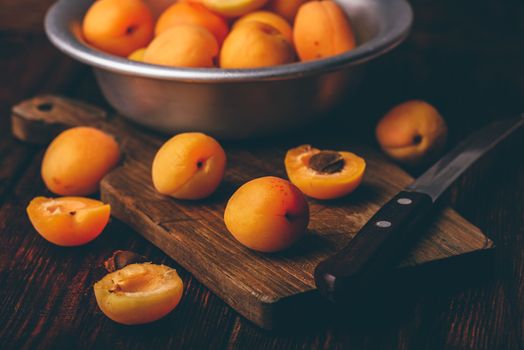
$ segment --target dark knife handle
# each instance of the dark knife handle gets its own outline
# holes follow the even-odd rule
[[[431,197],[423,193],[402,191],[382,207],[362,228],[346,247],[333,256],[322,262],[315,268],[315,280],[317,288],[323,295],[334,301],[345,296],[352,288],[361,287],[384,271],[391,268],[394,259],[403,252],[413,238],[418,236],[417,228],[431,210],[434,205]]]

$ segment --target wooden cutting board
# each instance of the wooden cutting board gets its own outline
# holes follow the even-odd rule
[[[249,250],[236,242],[228,232],[223,221],[223,213],[227,200],[240,185],[253,178],[269,175],[285,177],[283,162],[286,147],[280,145],[269,146],[258,143],[226,144],[228,163],[225,179],[216,193],[207,199],[199,201],[182,201],[159,195],[152,186],[150,172],[153,156],[166,138],[131,125],[118,116],[109,116],[98,108],[55,96],[42,96],[21,103],[13,108],[12,125],[14,135],[25,142],[47,143],[59,132],[71,126],[88,125],[97,127],[115,135],[124,153],[122,164],[103,179],[101,186],[101,198],[112,205],[112,215],[125,222],[165,252],[238,312],[263,328],[275,328],[282,314],[289,312],[290,303],[301,304],[301,296],[315,289],[313,270],[318,263],[346,245],[378,208],[412,180],[407,174],[376,151],[363,147],[352,147],[351,150],[365,158],[368,166],[363,183],[355,193],[343,199],[324,202],[309,199],[311,218],[306,237],[292,249],[276,254],[262,254]],[[481,231],[451,209],[445,207],[426,232],[420,232],[421,238],[396,268],[400,271],[455,256],[492,248],[493,244]],[[306,302],[312,302],[307,298],[302,298]]]

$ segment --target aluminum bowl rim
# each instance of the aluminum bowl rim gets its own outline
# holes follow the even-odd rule
[[[46,15],[44,24],[46,33],[49,39],[58,49],[77,60],[88,65],[116,73],[138,77],[177,81],[221,83],[234,82],[252,82],[270,80],[284,80],[321,74],[338,70],[350,66],[366,62],[391,50],[400,44],[409,34],[413,20],[413,12],[407,0],[382,0],[386,1],[396,1],[401,9],[395,16],[393,24],[388,27],[384,35],[378,35],[348,52],[323,59],[288,64],[265,68],[243,69],[199,68],[168,67],[127,60],[129,59],[102,52],[84,43],[73,34],[72,23],[67,22],[64,14],[76,5],[74,0],[60,0],[51,6]]]

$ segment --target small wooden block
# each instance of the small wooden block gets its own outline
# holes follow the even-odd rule
[[[101,198],[112,205],[112,215],[128,224],[169,255],[233,308],[262,328],[278,327],[279,319],[289,301],[312,302],[309,298],[300,297],[316,289],[312,273],[318,263],[345,246],[381,205],[412,181],[411,177],[377,152],[365,147],[351,148],[367,160],[367,171],[362,185],[354,194],[340,200],[324,202],[309,199],[311,218],[308,235],[296,246],[278,254],[262,254],[247,249],[234,240],[225,227],[223,220],[223,212],[228,199],[240,185],[255,177],[271,175],[285,177],[283,162],[285,150],[278,147],[251,146],[247,148],[233,145],[226,147],[228,166],[224,182],[215,194],[203,201],[180,201],[160,195],[152,187],[150,169],[155,153],[165,139],[130,125],[117,118],[103,119],[103,113],[98,109],[68,100],[48,96],[21,103],[13,109],[13,133],[22,140],[41,143],[65,127],[76,125],[93,125],[115,133],[125,153],[125,163],[105,177],[101,185]],[[493,248],[493,244],[481,231],[450,208],[444,208],[441,214],[425,232],[420,232],[421,237],[409,254],[395,269],[405,269],[464,254]],[[39,112],[37,106],[48,101],[59,108]],[[50,125],[52,130],[46,133],[44,125]],[[33,123],[40,124],[38,130]]]

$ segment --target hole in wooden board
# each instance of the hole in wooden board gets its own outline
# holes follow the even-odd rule
[[[48,112],[52,110],[53,108],[53,104],[50,102],[44,102],[39,104],[35,107],[40,111],[45,112]]]

